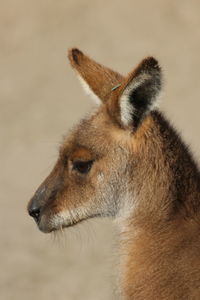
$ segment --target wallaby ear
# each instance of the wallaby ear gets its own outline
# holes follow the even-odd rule
[[[79,50],[74,48],[69,51],[68,56],[72,66],[77,72],[85,90],[95,98],[95,100],[100,100],[104,102],[108,100],[112,91],[112,89],[119,85],[123,80],[123,76],[116,72],[94,61],[84,54]]]
[[[142,61],[134,71],[129,74],[122,84],[117,90],[112,100],[113,103],[110,106],[111,112],[117,119],[123,127],[130,127],[136,129],[144,118],[144,117],[150,113],[150,111],[154,110],[157,105],[159,93],[161,89],[162,77],[161,70],[157,61],[157,60],[152,57],[147,57]]]

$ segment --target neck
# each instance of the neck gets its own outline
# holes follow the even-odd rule
[[[200,209],[200,172],[189,151],[175,131],[159,112],[154,112],[150,117],[150,124],[148,129],[146,135],[140,136],[141,141],[141,146],[137,158],[138,162],[136,182],[134,182],[134,191],[137,195],[138,208],[137,215],[142,217],[154,215],[154,219],[157,215],[156,221],[160,220],[168,220],[180,215],[187,217],[194,218],[199,215]]]
[[[170,286],[166,286],[163,298],[161,296],[161,290],[158,285],[160,284],[159,275],[168,281],[168,276],[172,276],[172,269],[168,270],[171,263],[176,267],[175,254],[178,248],[184,250],[184,242],[190,240],[191,244],[199,243],[199,229],[200,177],[199,172],[188,150],[171,127],[159,113],[154,113],[151,117],[151,125],[148,131],[148,135],[142,136],[143,140],[137,157],[138,167],[134,166],[134,176],[133,188],[130,192],[132,199],[127,200],[121,213],[121,218],[119,222],[121,230],[121,241],[123,280],[123,289],[126,295],[125,299],[171,299],[169,293],[173,293]],[[185,262],[185,271],[190,270],[190,266]],[[181,300],[180,288],[178,289],[177,294]],[[178,265],[177,266],[177,272],[181,272]],[[162,269],[158,264],[163,262]],[[144,159],[149,155],[151,159]],[[138,178],[143,178],[140,182]],[[135,297],[131,296],[134,292]],[[172,256],[170,259],[170,252]]]
[[[134,299],[141,300],[139,299],[151,300],[158,299],[162,300],[167,299],[200,299],[191,297],[190,289],[199,290],[199,286],[195,283],[199,283],[200,277],[198,273],[199,269],[199,253],[200,249],[199,226],[192,220],[185,221],[176,219],[165,226],[157,226],[157,228],[144,228],[130,223],[126,232],[121,233],[120,249],[121,255],[120,268],[121,266],[121,287],[122,299],[132,300]],[[197,273],[194,279],[194,271],[195,265]]]

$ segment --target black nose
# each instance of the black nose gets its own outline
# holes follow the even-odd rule
[[[38,222],[40,217],[40,208],[34,205],[31,205],[28,209],[29,215],[34,218],[36,222]]]
[[[41,187],[39,187],[30,201],[28,205],[28,212],[30,216],[34,218],[34,220],[38,223],[40,220],[42,208],[42,203],[44,200],[44,193],[45,189],[42,185]]]

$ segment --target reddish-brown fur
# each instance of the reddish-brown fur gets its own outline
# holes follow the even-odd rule
[[[69,51],[69,58],[72,65],[91,90],[103,103],[96,111],[82,121],[63,142],[57,163],[50,175],[39,188],[29,204],[29,212],[35,219],[40,229],[45,232],[49,232],[73,225],[89,218],[104,216],[110,216],[114,218],[120,229],[120,249],[121,253],[120,286],[120,292],[122,299],[150,300],[163,299],[200,300],[200,172],[190,153],[177,134],[160,112],[156,110],[155,103],[162,83],[160,67],[155,59],[146,57],[135,70],[125,77],[99,64],[92,60],[76,48]]]

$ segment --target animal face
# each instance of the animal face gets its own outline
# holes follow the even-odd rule
[[[69,53],[71,63],[86,87],[92,94],[102,101],[97,110],[88,117],[82,120],[72,132],[64,140],[60,150],[58,159],[54,168],[50,174],[38,189],[28,205],[29,214],[33,216],[39,227],[44,232],[49,232],[71,226],[89,218],[100,216],[117,216],[124,207],[123,203],[127,203],[132,184],[129,177],[134,175],[133,169],[137,170],[138,162],[137,138],[139,130],[145,133],[146,126],[150,112],[154,109],[161,84],[161,78],[160,69],[156,60],[152,58],[147,58],[132,72],[126,77],[98,64],[76,49],[72,49]]]

